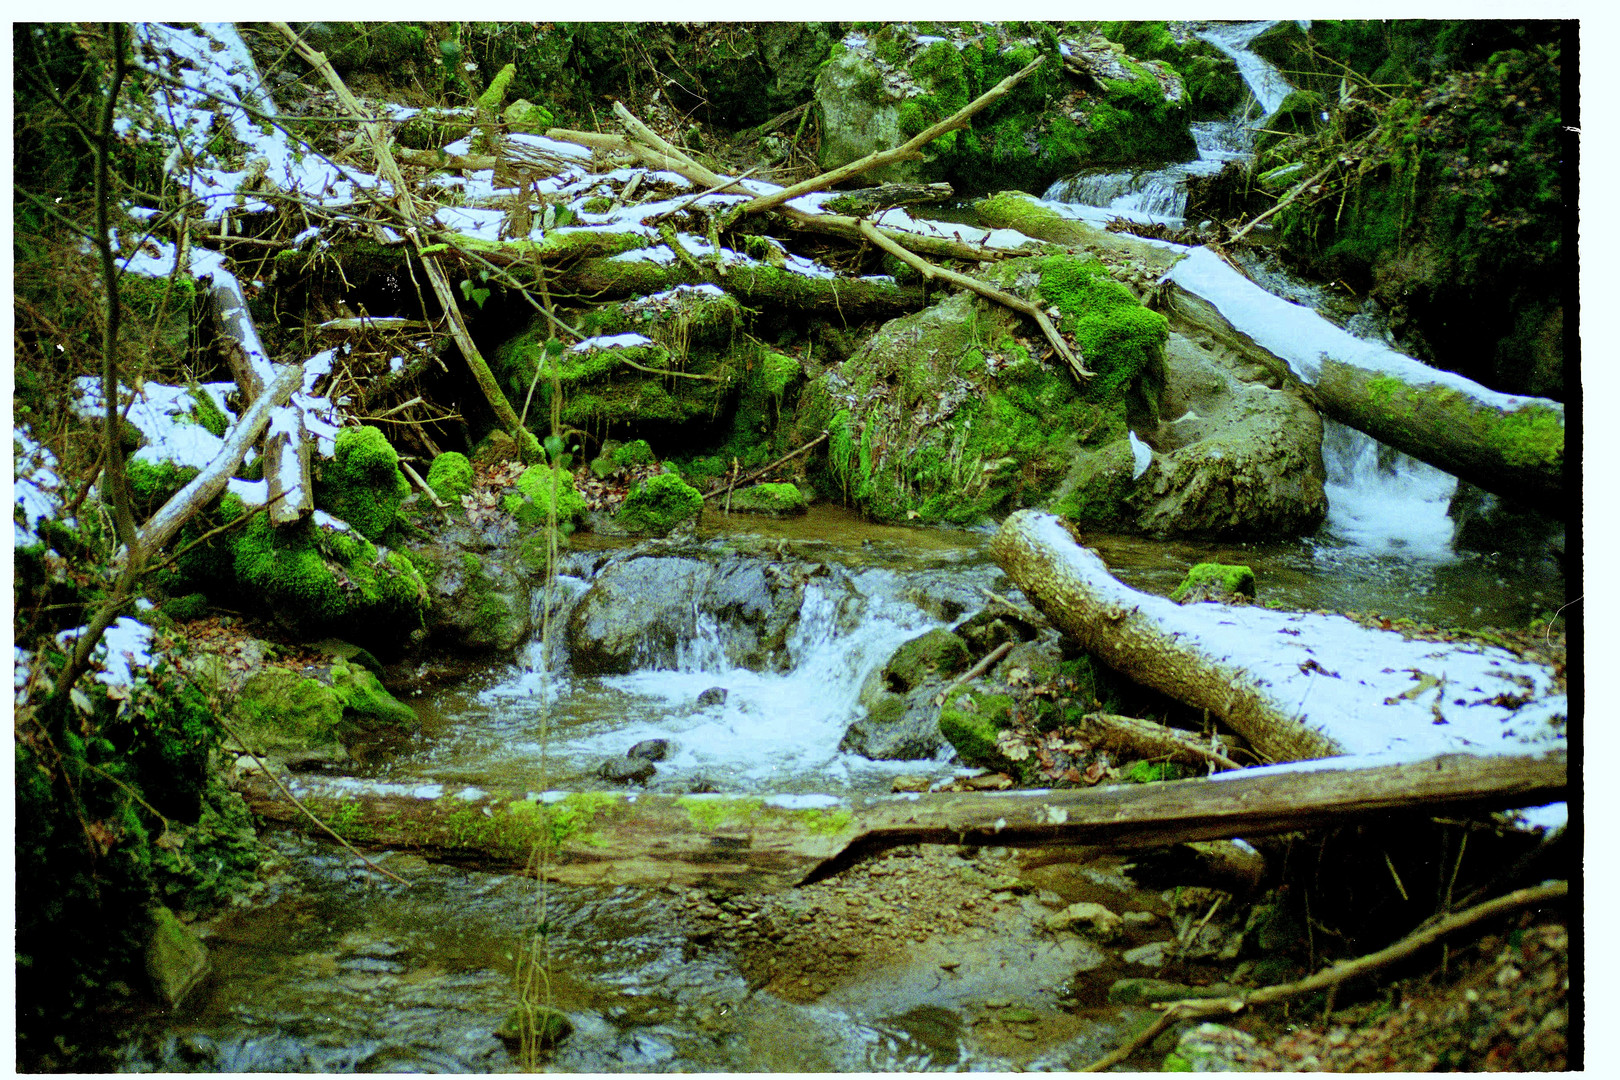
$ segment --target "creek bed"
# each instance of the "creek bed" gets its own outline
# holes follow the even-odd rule
[[[1118,959],[1041,931],[1043,916],[1076,899],[1102,900],[1119,910],[1161,910],[1163,901],[1091,866],[1050,866],[1026,873],[1015,854],[928,848],[899,852],[783,896],[714,900],[694,890],[547,886],[552,999],[577,1029],[547,1060],[555,1070],[598,1072],[1075,1068],[1106,1051],[1132,1016],[1100,1004],[1098,981],[1127,975]],[[592,679],[544,669],[538,647],[478,677],[416,699],[422,733],[365,770],[377,780],[530,788],[605,788],[595,766],[645,737],[668,737],[675,749],[649,787],[684,791],[701,782],[722,791],[886,791],[896,773],[953,774],[948,760],[874,764],[836,750],[862,681],[902,640],[976,611],[984,589],[1012,592],[987,555],[989,533],[872,526],[837,508],[818,508],[802,518],[773,520],[710,513],[690,550],[746,553],[781,564],[825,562],[841,568],[862,598],[859,620],[839,623],[825,597],[808,588],[787,672],[764,674],[730,666],[713,649],[683,648],[674,667]],[[506,1071],[517,1061],[493,1033],[516,1000],[512,956],[537,918],[538,890],[533,879],[466,871],[391,852],[381,863],[412,882],[408,888],[375,879],[337,849],[298,835],[273,835],[286,864],[256,903],[215,919],[206,931],[216,974],[177,1015],[133,1017],[115,1037],[111,1067],[146,1071]],[[1126,582],[1167,593],[1194,562],[1214,559],[1251,565],[1264,598],[1292,607],[1351,608],[1451,625],[1516,625],[1563,602],[1562,582],[1530,552],[1419,559],[1356,547],[1329,534],[1299,543],[1166,542],[1102,535],[1090,539]],[[629,544],[580,535],[575,548],[603,556]],[[715,684],[731,691],[723,706],[697,707],[695,696]],[[1036,1019],[1008,1023],[1002,1001]]]

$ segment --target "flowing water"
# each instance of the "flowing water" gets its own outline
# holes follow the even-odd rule
[[[603,788],[596,767],[645,738],[670,740],[650,790],[747,792],[886,791],[896,773],[953,774],[949,760],[876,763],[838,751],[838,741],[859,712],[860,687],[901,641],[980,610],[986,590],[1015,593],[987,555],[989,532],[876,527],[834,507],[783,521],[711,514],[685,554],[700,558],[741,554],[803,577],[804,599],[777,671],[755,671],[728,660],[722,618],[695,607],[696,633],[621,676],[572,676],[565,651],[532,644],[514,662],[416,701],[421,735],[370,769],[373,780],[542,790]],[[336,849],[292,834],[276,835],[286,865],[257,903],[216,920],[207,931],[216,974],[177,1015],[134,1017],[118,1032],[110,1067],[144,1071],[505,1071],[518,1063],[493,1033],[515,1002],[514,952],[536,922],[536,884],[529,878],[458,870],[392,852],[380,860],[412,884],[381,883]],[[946,983],[943,975],[861,971],[816,1000],[796,1002],[748,981],[739,957],[720,945],[695,946],[679,889],[551,887],[546,888],[551,998],[577,1028],[546,1060],[559,1072],[768,1071],[1073,1068],[1100,1054],[1119,1021],[1113,1012],[1080,1008],[1068,978],[1088,965],[1065,956],[1001,958],[969,952],[998,983]],[[1368,611],[1456,626],[1520,625],[1563,604],[1562,574],[1533,540],[1520,550],[1471,551],[1457,545],[1449,512],[1456,480],[1331,423],[1324,444],[1331,512],[1319,536],[1291,541],[1155,541],[1106,534],[1087,538],[1124,581],[1167,594],[1195,561],[1249,564],[1268,599],[1289,607]],[[1226,122],[1197,126],[1200,160],[1149,172],[1075,178],[1060,195],[1117,213],[1180,221],[1179,180],[1245,153],[1255,108]],[[628,545],[580,535],[558,576],[551,614],[554,636],[595,575]],[[1043,1024],[1034,1043],[992,1038],[965,985],[1073,1021]],[[1208,28],[1201,35],[1236,56],[1267,110],[1287,86],[1242,46],[1267,23]],[[1047,882],[1051,901],[1093,897],[1081,885]],[[1309,289],[1279,278],[1274,284],[1309,301]],[[700,706],[699,695],[718,686],[725,700]]]

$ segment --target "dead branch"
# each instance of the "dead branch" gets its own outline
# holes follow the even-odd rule
[[[1213,764],[1224,770],[1242,768],[1240,764],[1204,744],[1198,736],[1146,720],[1126,716],[1097,712],[1086,714],[1079,725],[1094,738],[1100,736],[1142,758],[1161,759],[1196,765]]]
[[[823,431],[818,437],[774,461],[752,472],[748,476],[735,480],[724,488],[716,490],[705,495],[704,500],[718,497],[722,494],[729,496],[734,488],[751,482],[777,468],[788,461],[805,453],[829,438],[829,432]]]
[[[1082,381],[1091,378],[1093,374],[1070,348],[1046,314],[1036,305],[974,278],[931,264],[897,244],[868,221],[860,218],[858,226],[862,234],[874,244],[922,272],[925,278],[939,277],[1033,318],[1054,348],[1070,367],[1077,379]]]
[[[1011,641],[1004,641],[967,671],[963,673],[942,689],[933,699],[935,706],[942,705],[951,692],[958,687],[980,676],[1010,651],[1015,643]]]
[[[1338,164],[1336,159],[1312,176],[1298,184],[1275,204],[1232,233],[1225,242],[1230,243],[1240,240],[1257,225],[1292,203],[1302,194],[1319,181]]]
[[[803,194],[824,190],[853,177],[898,160],[904,160],[919,152],[921,147],[941,136],[966,125],[974,115],[1004,95],[1039,68],[1046,57],[1042,56],[1019,71],[1001,80],[998,84],[950,117],[935,124],[898,147],[875,153],[772,194],[757,198],[741,207],[743,213],[750,214],[768,210]]]
[[[1153,1005],[1164,1012],[1156,1022],[1125,1045],[1080,1070],[1090,1072],[1106,1071],[1150,1043],[1163,1031],[1180,1020],[1210,1016],[1231,1016],[1253,1006],[1269,1004],[1336,986],[1345,981],[1401,960],[1447,935],[1508,912],[1567,896],[1568,881],[1555,881],[1517,891],[1460,912],[1412,934],[1381,951],[1338,964],[1299,981],[1263,988],[1243,997],[1183,1000]]]
[[[435,258],[424,255],[421,225],[410,191],[393,157],[383,124],[371,119],[323,54],[306,44],[286,22],[272,22],[273,26],[288,40],[301,57],[321,74],[346,110],[359,121],[376,157],[380,171],[393,189],[395,206],[449,321],[452,333],[481,389],[503,427],[523,444],[518,416],[505,396],[467,329],[445,273]]]

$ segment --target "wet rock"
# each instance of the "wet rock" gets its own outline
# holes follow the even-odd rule
[[[929,681],[945,679],[966,669],[972,660],[962,638],[943,628],[936,628],[899,645],[883,670],[888,689],[897,693],[906,693]]]
[[[532,587],[520,553],[522,536],[507,518],[499,524],[483,528],[460,523],[445,528],[429,540],[407,544],[412,560],[422,571],[427,584],[428,602],[425,624],[431,649],[463,655],[511,651],[530,638]]]
[[[931,787],[931,781],[926,775],[908,775],[894,777],[891,783],[891,791],[899,793],[916,793],[927,792]]]
[[[717,687],[712,687],[699,694],[695,703],[700,707],[708,707],[724,704],[728,696],[727,688]]]
[[[1106,942],[1117,940],[1122,936],[1122,921],[1120,916],[1103,905],[1090,902],[1077,902],[1047,918],[1045,925],[1049,931],[1058,932],[1074,929],[1087,929],[1098,940]]]
[[[189,933],[170,909],[158,906],[152,913],[152,930],[146,949],[145,966],[153,991],[162,1002],[171,1009],[179,1006],[207,975],[211,967],[207,948]]]
[[[602,778],[611,782],[623,784],[636,783],[646,783],[657,772],[656,767],[651,761],[638,759],[615,759],[604,762],[597,771]]]
[[[712,617],[719,645],[729,662],[757,671],[784,669],[789,662],[786,642],[802,604],[805,574],[739,555],[714,562],[683,556],[643,555],[615,561],[602,570],[568,618],[567,637],[576,672],[583,674],[624,674],[638,667],[674,664],[678,648],[698,638],[699,612]]]
[[[531,1040],[543,1049],[555,1046],[572,1033],[574,1026],[568,1017],[560,1011],[533,1004],[523,1004],[511,1010],[494,1034],[515,1051],[523,1042]]]
[[[872,760],[915,760],[935,758],[946,744],[938,725],[939,707],[932,702],[941,685],[935,682],[921,686],[905,695],[887,692],[881,694],[865,716],[850,725],[839,745],[840,750],[858,754]]]
[[[667,757],[670,749],[669,740],[657,738],[640,741],[631,747],[626,753],[626,758],[632,760],[640,760],[650,762],[662,761]]]
[[[1282,1059],[1272,1051],[1260,1045],[1254,1037],[1236,1029],[1212,1023],[1203,1023],[1183,1034],[1177,1043],[1176,1048],[1166,1059],[1163,1067],[1165,1071],[1229,1071],[1276,1072],[1284,1069]]]

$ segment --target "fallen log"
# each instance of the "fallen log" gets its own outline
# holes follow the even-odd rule
[[[1555,671],[1499,648],[1438,636],[1409,638],[1397,630],[1368,628],[1344,616],[1203,603],[1184,606],[1131,588],[1114,578],[1096,553],[1080,546],[1054,515],[1025,509],[1008,517],[991,542],[991,555],[1037,609],[1087,651],[1135,681],[1220,718],[1249,741],[1254,752],[1276,761],[1356,754],[1394,753],[1407,757],[1455,751],[1515,753],[1562,746],[1569,703]]]
[[[348,842],[362,847],[399,849],[487,870],[528,872],[537,845],[543,850],[546,877],[569,884],[722,884],[736,888],[777,889],[821,879],[888,848],[921,843],[1038,847],[1080,844],[1125,850],[1383,820],[1404,812],[1462,814],[1542,804],[1565,797],[1566,757],[1558,753],[1531,757],[1446,756],[1418,762],[1365,768],[1329,767],[1311,771],[1247,770],[1212,778],[1104,788],[839,798],[827,795],[753,796],[623,794],[612,792],[499,796],[476,789],[299,779],[292,787],[301,802]],[[239,773],[237,784],[254,812],[267,820],[295,824],[307,819],[257,770]]]
[[[1283,360],[1311,390],[1318,409],[1331,418],[1494,493],[1561,515],[1568,513],[1564,480],[1565,419],[1562,402],[1495,392],[1458,374],[1430,367],[1380,345],[1355,338],[1306,309],[1269,294],[1233,270],[1207,249],[1195,248],[1168,275],[1177,285],[1208,300],[1234,327]]]

